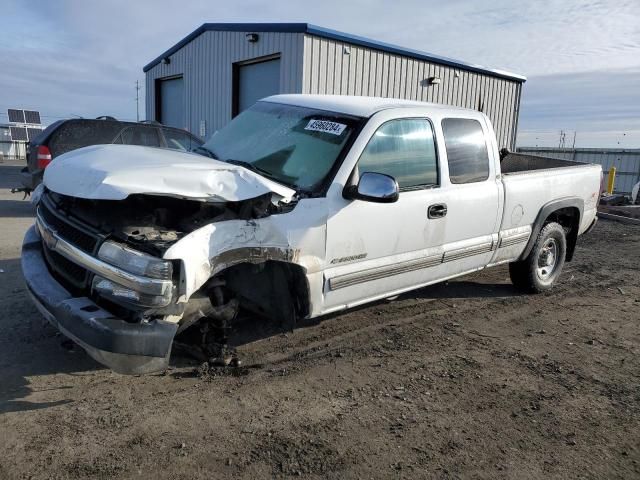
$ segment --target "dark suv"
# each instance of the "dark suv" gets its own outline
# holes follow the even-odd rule
[[[186,131],[176,128],[164,126],[156,122],[129,122],[119,121],[111,117],[100,117],[96,119],[75,119],[61,120],[52,124],[30,142],[27,158],[27,167],[21,171],[21,182],[26,191],[33,190],[42,180],[44,171],[48,164],[58,156],[73,150],[91,145],[110,144],[118,144],[137,145],[173,149],[184,151],[190,151],[202,145],[203,141]]]

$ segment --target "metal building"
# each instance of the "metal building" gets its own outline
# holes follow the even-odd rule
[[[630,194],[634,185],[640,181],[640,149],[613,149],[591,148],[559,148],[537,147],[522,147],[517,149],[519,153],[523,153],[531,155],[551,157],[578,162],[601,164],[605,176],[612,166],[616,168],[616,178],[614,186],[614,193]]]
[[[230,119],[262,97],[279,93],[344,94],[400,98],[446,104],[481,110],[491,118],[500,146],[514,149],[522,85],[526,79],[520,75],[486,68],[331,30],[305,23],[256,23],[240,24],[208,23],[203,25],[144,67],[146,75],[146,118],[186,129],[199,136],[206,137],[226,124]]]
[[[0,162],[9,161],[18,161],[26,159],[27,146],[25,141],[19,141],[13,138],[11,134],[12,124],[0,124]]]

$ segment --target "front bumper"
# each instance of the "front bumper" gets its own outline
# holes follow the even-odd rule
[[[177,330],[176,324],[159,320],[147,323],[131,323],[116,317],[100,307],[87,297],[73,297],[50,273],[44,259],[40,235],[34,225],[27,231],[23,244],[21,261],[23,273],[30,295],[39,311],[66,336],[84,348],[91,357],[118,373],[129,374],[140,374],[161,371],[167,368],[173,339]]]

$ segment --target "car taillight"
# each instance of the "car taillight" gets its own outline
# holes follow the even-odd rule
[[[51,161],[52,159],[51,153],[48,147],[44,146],[39,146],[37,150],[37,160],[38,168],[45,169]]]

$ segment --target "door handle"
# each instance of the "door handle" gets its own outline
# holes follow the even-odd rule
[[[428,207],[428,217],[429,219],[433,219],[442,218],[446,216],[447,212],[447,208],[446,204],[435,204]]]

